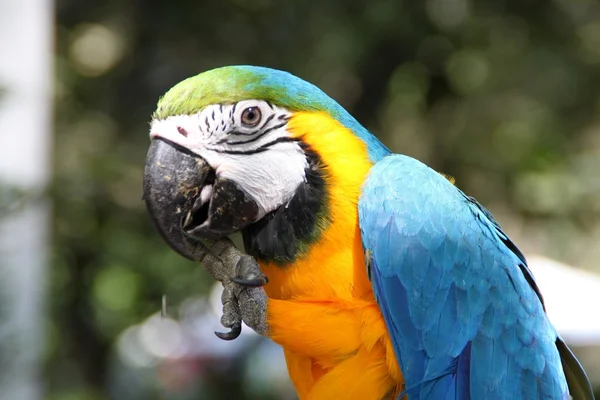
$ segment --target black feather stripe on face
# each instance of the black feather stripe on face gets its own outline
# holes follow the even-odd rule
[[[260,220],[243,230],[244,245],[247,253],[262,261],[275,263],[284,266],[294,261],[308,249],[309,245],[317,240],[320,234],[329,222],[327,215],[327,191],[323,163],[319,155],[304,143],[300,142],[309,164],[305,170],[306,180],[296,190],[292,198],[287,205],[283,205]]]

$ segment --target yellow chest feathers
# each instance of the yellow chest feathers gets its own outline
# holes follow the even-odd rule
[[[270,337],[284,348],[290,376],[302,400],[348,399],[375,400],[391,398],[400,391],[402,380],[391,342],[368,280],[358,221],[357,204],[361,186],[372,164],[369,160],[365,144],[345,127],[324,113],[296,113],[288,124],[289,131],[319,155],[326,188],[326,223],[316,240],[290,265],[284,266],[262,262],[261,267],[270,280],[265,289],[269,298],[267,310]]]

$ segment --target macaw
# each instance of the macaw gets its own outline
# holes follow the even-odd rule
[[[261,332],[283,347],[289,374],[301,400],[350,399],[375,400],[407,397],[412,400],[436,399],[594,399],[591,387],[584,370],[549,321],[540,292],[522,253],[483,206],[438,172],[409,156],[394,154],[337,103],[317,87],[289,73],[264,67],[230,66],[207,71],[176,84],[159,100],[150,128],[151,146],[146,164],[167,170],[159,180],[152,171],[145,178],[145,198],[156,224],[168,243],[184,256],[195,259],[194,246],[204,238],[220,238],[240,231],[246,252],[255,259],[269,282],[260,289],[265,297]],[[237,279],[238,284],[252,286],[252,282]]]

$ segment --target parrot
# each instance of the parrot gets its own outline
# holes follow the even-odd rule
[[[316,86],[288,72],[259,66],[238,65],[215,68],[179,82],[160,98],[150,124],[150,142],[144,178],[144,197],[153,222],[167,243],[183,256],[198,261],[202,243],[212,243],[240,232],[245,253],[246,273],[229,272],[223,302],[231,311],[221,321],[235,332],[220,334],[225,339],[233,339],[241,329],[226,317],[238,314],[246,324],[282,347],[291,381],[300,400],[358,399],[465,400],[595,399],[591,385],[582,366],[549,321],[542,296],[524,256],[487,209],[460,190],[454,181],[414,158],[392,152],[344,108]]]

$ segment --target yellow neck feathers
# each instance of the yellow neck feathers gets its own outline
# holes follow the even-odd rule
[[[325,113],[299,112],[294,115],[288,124],[288,130],[292,135],[308,145],[322,160],[326,185],[327,199],[327,212],[331,222],[323,232],[318,240],[292,266],[282,267],[266,264],[262,266],[270,281],[266,288],[270,297],[284,299],[292,297],[308,297],[316,299],[359,297],[371,294],[371,286],[367,279],[358,224],[357,204],[360,188],[372,164],[369,160],[365,144],[348,129]]]

